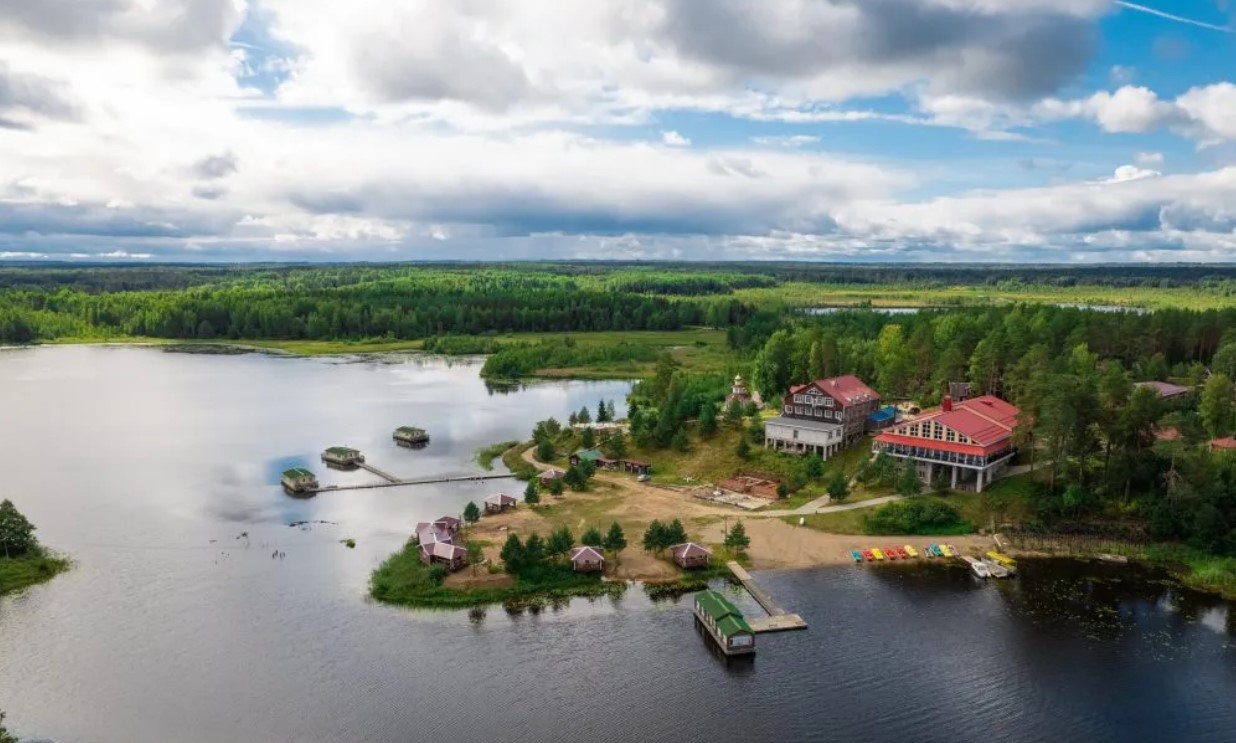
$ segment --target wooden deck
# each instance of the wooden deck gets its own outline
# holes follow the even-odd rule
[[[361,462],[357,466],[361,469],[368,471],[380,477],[390,483],[399,483],[400,479],[368,463]]]
[[[807,629],[808,625],[799,615],[790,613],[777,604],[770,594],[737,562],[731,561],[726,564],[731,572],[769,616],[764,618],[748,620],[748,623],[756,633]]]

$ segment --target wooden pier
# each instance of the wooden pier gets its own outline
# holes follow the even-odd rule
[[[445,476],[417,479],[402,479],[396,478],[381,482],[319,487],[313,490],[307,490],[301,492],[314,494],[321,493],[408,486],[443,483],[482,481],[513,478],[512,474],[486,474],[482,475],[465,475]]]
[[[807,629],[807,623],[799,615],[790,613],[777,604],[769,593],[741,566],[737,562],[731,561],[726,564],[731,572],[769,616],[764,618],[749,620],[749,624],[755,633]]]
[[[358,468],[366,470],[390,483],[399,483],[400,479],[370,464],[363,462],[357,464]]]

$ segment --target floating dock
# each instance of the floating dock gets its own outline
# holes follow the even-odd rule
[[[368,471],[377,476],[385,480],[389,483],[400,483],[400,478],[390,474],[374,466],[363,461],[361,461],[356,466],[361,469]]]
[[[769,593],[737,562],[731,561],[726,564],[731,573],[770,616],[764,618],[747,620],[754,633],[772,632],[807,629],[808,625],[799,615],[790,613],[777,604]]]

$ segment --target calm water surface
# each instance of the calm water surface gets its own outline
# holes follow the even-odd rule
[[[465,612],[415,612],[368,603],[364,594],[369,571],[404,541],[412,524],[511,485],[499,482],[329,493],[305,500],[286,498],[274,483],[291,463],[314,466],[323,446],[342,442],[365,450],[373,464],[406,476],[473,472],[470,454],[485,443],[524,436],[532,421],[625,395],[625,383],[553,383],[491,395],[472,364],[401,358],[379,361],[193,356],[130,348],[48,348],[0,353],[0,486],[39,526],[42,540],[74,555],[74,571],[16,597],[0,599],[0,704],[21,734],[65,743],[387,741],[442,739],[464,741],[799,741],[898,738],[928,741],[1189,741],[1236,740],[1236,614],[1227,606],[1115,568],[1033,563],[1020,580],[982,586],[960,569],[846,569],[761,573],[774,596],[810,621],[810,631],[763,637],[754,663],[726,665],[694,634],[687,602],[650,603],[637,589],[618,600],[576,601],[560,610],[513,617],[496,607],[476,621]],[[433,444],[417,452],[392,447],[389,430],[404,423],[430,428]],[[355,551],[338,543],[356,537]]]

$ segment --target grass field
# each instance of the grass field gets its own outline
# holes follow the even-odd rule
[[[1012,284],[935,286],[847,284],[825,284],[792,282],[775,287],[738,290],[735,294],[738,298],[763,306],[782,305],[796,307],[870,305],[878,307],[981,306],[1020,303],[1082,304],[1149,309],[1174,308],[1200,310],[1236,307],[1236,297],[1198,287],[1147,288],[1141,287],[1074,286],[1070,287]]]
[[[5,558],[0,555],[0,595],[20,590],[49,580],[71,567],[68,559],[47,555],[39,555],[19,558]]]

